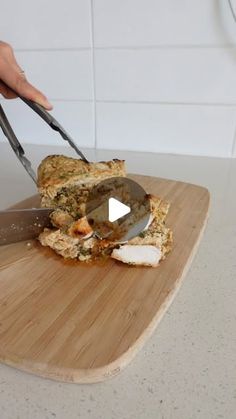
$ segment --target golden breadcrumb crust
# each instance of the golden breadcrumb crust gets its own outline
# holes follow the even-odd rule
[[[38,187],[41,198],[41,207],[60,209],[68,213],[76,220],[81,216],[85,215],[85,205],[89,194],[94,185],[106,179],[113,177],[125,177],[125,163],[121,160],[112,160],[107,162],[87,163],[80,159],[76,159],[60,155],[53,155],[45,158],[41,163],[38,169]]]
[[[123,160],[116,159],[105,162],[93,162],[87,163],[80,159],[76,159],[60,155],[50,155],[42,161],[38,168],[38,188],[42,194],[47,193],[48,189],[52,192],[54,189],[56,191],[61,188],[71,185],[79,185],[82,183],[89,183],[99,181],[111,177],[116,177],[125,176],[125,164]]]

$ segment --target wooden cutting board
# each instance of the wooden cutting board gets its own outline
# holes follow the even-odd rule
[[[102,264],[84,265],[77,262],[66,262],[49,249],[41,247],[37,241],[33,241],[30,247],[24,242],[0,247],[0,361],[11,366],[45,377],[61,381],[82,383],[101,381],[115,375],[129,363],[154,330],[176,294],[195,254],[206,223],[209,204],[209,193],[205,188],[181,182],[143,176],[129,176],[140,183],[148,192],[159,195],[171,203],[171,208],[166,223],[174,230],[174,249],[158,268],[134,267],[110,260]],[[38,197],[33,197],[17,205],[18,208],[38,206]]]

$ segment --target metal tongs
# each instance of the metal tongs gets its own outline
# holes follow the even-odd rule
[[[36,174],[32,168],[31,163],[25,156],[25,152],[22,146],[16,136],[1,105],[0,106],[0,125],[4,134],[8,140],[13,150],[23,166],[35,183],[37,184],[37,179]],[[82,160],[88,163],[88,161],[82,152],[78,149],[76,145],[70,136],[54,117],[49,113],[40,105],[30,100],[20,97],[20,99],[24,102],[34,111],[54,130],[59,132],[63,139],[67,141],[70,145],[76,152],[80,156]]]

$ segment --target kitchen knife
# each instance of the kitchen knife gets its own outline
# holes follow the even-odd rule
[[[45,227],[50,227],[51,225],[49,216],[53,209],[43,208],[35,208],[31,209],[16,209],[10,210],[0,211],[0,245],[4,245],[16,242],[28,240],[36,238],[42,232]]]

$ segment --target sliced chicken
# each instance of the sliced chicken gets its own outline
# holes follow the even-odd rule
[[[93,231],[91,227],[88,222],[86,217],[83,217],[78,220],[72,223],[69,227],[66,232],[69,236],[76,238],[85,239],[93,235]]]
[[[59,230],[44,229],[44,231],[39,235],[39,239],[40,243],[44,246],[47,246],[51,248],[57,253],[64,257],[65,259],[69,258],[73,259],[77,257],[78,251],[78,247],[79,239],[70,237],[68,235],[64,234]]]
[[[124,263],[135,265],[143,265],[155,267],[158,265],[162,257],[161,250],[157,247],[150,245],[130,245],[126,244],[117,249],[114,249],[111,255],[111,257]]]
[[[50,217],[52,225],[57,228],[63,228],[69,225],[74,221],[73,217],[71,217],[69,213],[60,209],[57,209],[52,212]]]
[[[58,230],[45,229],[39,236],[39,241],[43,246],[47,246],[54,250],[58,254],[66,258],[73,259],[77,259],[81,261],[88,261],[92,260],[93,256],[96,256],[95,252],[97,248],[97,244],[99,241],[92,237],[85,240],[79,238],[73,237],[63,233],[62,231]]]
[[[159,197],[151,194],[146,194],[145,199],[140,200],[132,198],[132,214],[122,223],[110,223],[106,219],[101,224],[101,216],[98,217],[99,233],[103,230],[105,239],[100,240],[92,233],[97,231],[95,212],[96,205],[91,205],[94,223],[92,227],[85,215],[88,211],[87,200],[92,188],[104,179],[126,177],[125,161],[115,159],[107,162],[87,163],[80,159],[74,159],[64,156],[53,155],[43,160],[38,169],[38,186],[41,197],[41,206],[54,208],[51,218],[53,228],[44,230],[39,236],[39,240],[43,246],[48,246],[63,257],[87,262],[96,259],[110,256],[125,263],[136,265],[157,266],[161,260],[165,258],[172,246],[172,231],[164,225],[169,208],[169,204]],[[130,190],[117,180],[111,189],[120,192],[121,202],[129,202],[130,196]],[[106,189],[102,185],[98,195],[100,203],[100,191],[104,198],[104,202],[106,207],[106,194],[110,197],[110,188]],[[97,197],[95,193],[94,200],[96,204]],[[101,208],[103,214],[105,210]]]

